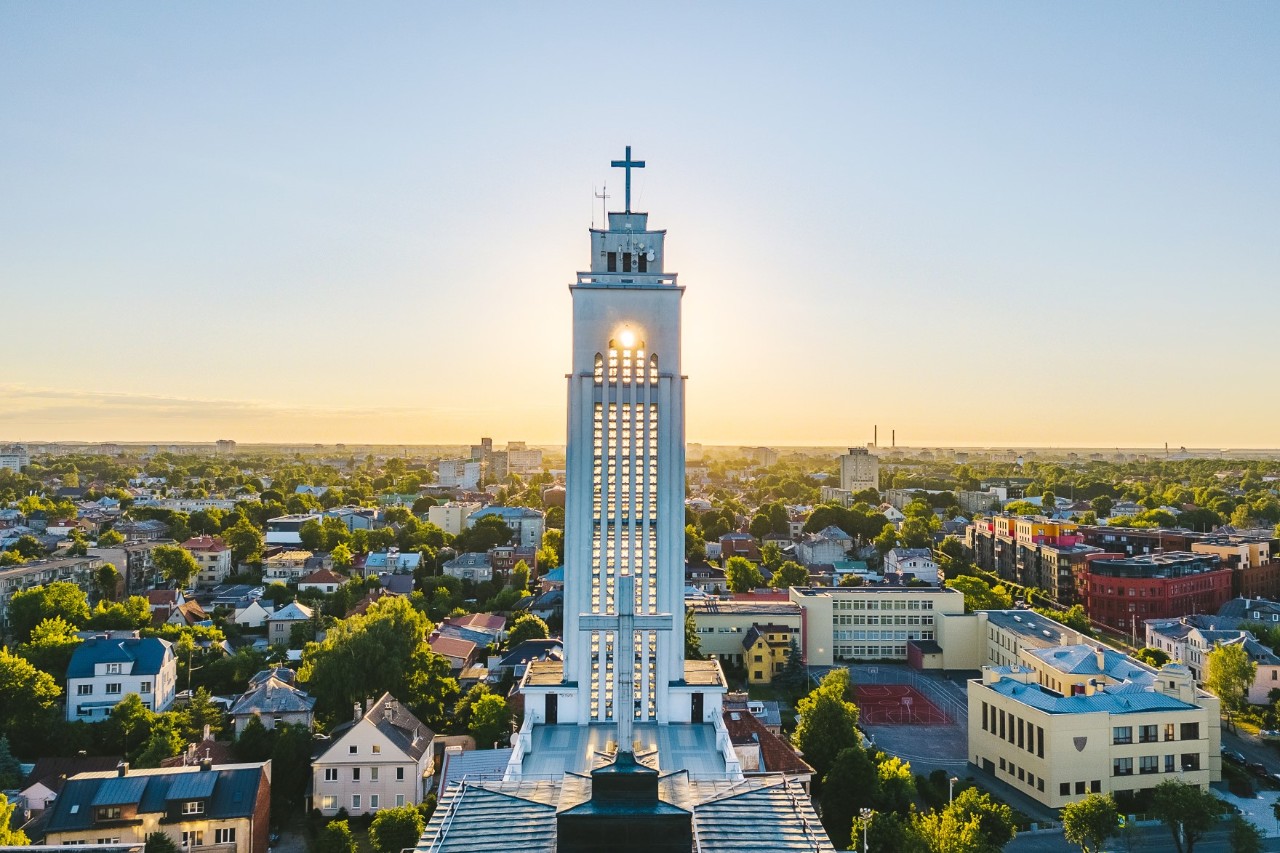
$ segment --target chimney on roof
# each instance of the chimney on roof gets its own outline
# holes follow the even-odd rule
[[[353,705],[353,721],[359,721],[363,715],[361,703],[357,701]]]
[[[1105,670],[1105,650],[1101,647],[1097,647],[1095,650],[1096,660],[1099,670]]]
[[[390,701],[389,701],[383,705],[383,716],[386,721],[392,721],[394,710]]]
[[[211,771],[213,764],[210,757],[202,758],[199,765],[201,772],[207,772]]]
[[[129,768],[129,763],[122,761],[117,764],[116,769],[118,777],[123,777],[127,775]]]

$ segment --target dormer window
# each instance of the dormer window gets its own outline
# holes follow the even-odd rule
[[[118,663],[110,663],[106,665],[106,674],[112,675],[115,674],[121,674],[122,670],[122,665]]]
[[[197,815],[205,813],[205,805],[204,801],[187,801],[183,803],[182,810],[182,815]]]
[[[122,810],[120,806],[107,806],[105,807],[99,807],[96,812],[96,819],[99,821],[120,820],[122,816]]]

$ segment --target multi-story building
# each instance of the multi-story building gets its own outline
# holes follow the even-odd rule
[[[87,593],[93,589],[94,573],[104,563],[100,557],[91,555],[83,557],[72,557],[30,561],[22,564],[0,567],[0,629],[7,632],[9,605],[13,595],[18,592],[60,581],[73,583]]]
[[[1130,556],[1160,553],[1190,551],[1193,543],[1204,539],[1206,535],[1187,530],[1156,528],[1132,528],[1090,525],[1080,525],[1079,533],[1085,544],[1092,545],[1110,553],[1118,553]]]
[[[442,573],[459,579],[477,582],[487,582],[493,579],[493,569],[490,557],[487,553],[465,552],[444,563],[442,567]]]
[[[938,613],[935,618],[935,641],[941,652],[941,658],[925,668],[938,668],[948,670],[977,670],[985,666],[1007,666],[1019,663],[1023,649],[1037,649],[1086,643],[1089,638],[1077,631],[1032,610],[1013,609],[1009,610],[987,610],[968,613]]]
[[[285,605],[268,616],[266,621],[268,629],[268,642],[272,645],[291,646],[292,630],[294,625],[307,622],[313,619],[314,611],[309,607],[295,600]]]
[[[866,448],[850,447],[848,453],[839,457],[839,488],[852,493],[879,488],[879,459]]]
[[[293,549],[279,552],[267,558],[263,564],[263,577],[267,582],[278,581],[287,583],[296,581],[314,571],[325,567],[322,560],[318,560],[310,550]]]
[[[162,541],[134,541],[111,547],[90,547],[87,553],[92,557],[113,565],[122,576],[126,592],[131,595],[144,593],[158,581],[158,571],[153,561],[152,554],[155,548],[163,544],[173,544]]]
[[[200,536],[189,539],[181,546],[191,554],[199,567],[195,579],[197,586],[210,589],[222,583],[231,572],[231,550],[220,537]]]
[[[1171,778],[1206,789],[1220,778],[1220,712],[1218,698],[1197,689],[1187,667],[1171,663],[1157,671],[1113,650],[1087,645],[1022,649],[1018,665],[983,668],[982,678],[968,682],[969,761],[1048,807],[1058,808],[1092,793],[1112,794],[1147,790]]]
[[[73,845],[144,843],[151,833],[163,833],[184,853],[268,853],[270,832],[270,762],[214,765],[206,763],[191,766],[135,770],[122,763],[115,772],[80,773],[68,779],[50,809],[45,829],[45,844],[69,849]]]
[[[804,536],[795,544],[796,559],[805,566],[832,564],[847,559],[847,552],[853,547],[853,537],[838,527],[829,526],[819,531]]]
[[[802,642],[808,664],[827,665],[846,660],[907,660],[909,641],[935,640],[935,617],[940,614],[963,614],[964,598],[960,591],[945,588],[877,585],[855,587],[790,588],[789,599],[803,609]]]
[[[522,546],[536,548],[540,547],[544,528],[544,513],[525,507],[491,506],[472,513],[466,520],[466,527],[470,527],[483,518],[494,516],[498,517],[512,530],[515,543]]]
[[[314,723],[314,708],[316,699],[294,686],[295,675],[292,670],[280,668],[261,671],[251,678],[247,690],[231,707],[228,713],[232,721],[235,733],[238,737],[251,720],[256,718],[269,731],[280,725],[302,725],[310,729]]]
[[[767,684],[772,682],[773,677],[784,670],[793,642],[799,650],[800,632],[798,628],[780,624],[758,624],[751,627],[743,639],[744,659],[748,682],[754,684]]]
[[[1144,627],[1144,645],[1164,651],[1172,661],[1185,664],[1198,684],[1204,684],[1208,655],[1219,646],[1240,645],[1257,668],[1254,680],[1248,691],[1247,699],[1251,704],[1270,705],[1269,692],[1280,688],[1280,658],[1268,647],[1260,643],[1250,631],[1237,627],[1238,621],[1208,614],[1201,614],[1175,619],[1155,619],[1146,621]]]
[[[773,634],[788,633],[787,641],[789,645],[791,634],[799,635],[803,622],[803,609],[793,601],[745,599],[688,599],[685,607],[693,613],[701,653],[724,663],[747,665],[750,653],[745,642],[752,630],[761,626],[773,626]]]
[[[1223,604],[1232,598],[1232,574],[1229,568],[1222,566],[1217,555],[1175,552],[1134,556],[1104,553],[1088,555],[1084,569],[1078,576],[1078,593],[1090,618],[1115,629],[1136,634],[1138,626],[1148,619],[1174,617],[1196,613],[1216,613]]]
[[[318,518],[312,514],[291,514],[268,519],[264,538],[266,545],[296,546],[301,544],[300,529],[304,522]]]
[[[457,536],[464,528],[469,517],[483,507],[479,502],[452,502],[429,507],[426,520],[450,535]]]
[[[972,517],[979,514],[998,513],[1007,497],[1007,491],[997,488],[993,488],[986,491],[960,490],[956,492],[957,502],[961,513]]]
[[[1043,516],[994,515],[975,519],[966,530],[966,543],[973,552],[976,565],[1005,579],[1044,590],[1061,603],[1069,604],[1077,602],[1078,576],[1088,555],[1100,553],[1099,548],[1085,544],[1076,523],[1049,519]]]
[[[425,779],[432,768],[434,733],[388,693],[377,700],[355,705],[353,719],[334,728],[325,749],[312,763],[312,807],[331,818],[341,809],[352,815],[372,814],[382,809],[422,803],[425,793]]]
[[[9,470],[15,472],[20,472],[30,464],[30,458],[27,448],[20,444],[0,446],[0,470]]]
[[[507,460],[507,469],[509,473],[525,476],[540,473],[543,466],[543,450],[528,448],[525,442],[509,441],[505,453]]]
[[[1232,571],[1234,596],[1251,598],[1280,598],[1280,559],[1276,556],[1280,547],[1280,541],[1273,538],[1246,536],[1230,534],[1213,534],[1191,544],[1190,549],[1193,553],[1212,554],[1218,556],[1222,564]]]
[[[171,642],[157,638],[101,636],[87,639],[74,650],[68,667],[66,689],[66,720],[95,722],[105,719],[119,702],[128,694],[137,694],[146,708],[158,712],[166,711],[173,703],[176,691],[177,665]]]
[[[479,460],[459,459],[452,460],[440,460],[437,464],[437,480],[439,485],[454,488],[460,488],[472,490],[478,487],[482,473],[482,464]]]

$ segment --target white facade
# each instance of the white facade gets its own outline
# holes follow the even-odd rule
[[[94,722],[104,720],[119,701],[129,694],[137,694],[146,708],[158,712],[166,711],[173,703],[176,692],[177,666],[171,643],[157,638],[129,639],[93,638],[78,646],[69,665],[66,687],[66,720]]]
[[[849,453],[839,457],[840,467],[840,489],[855,493],[869,489],[878,489],[878,458],[870,453],[866,448],[849,448]]]
[[[884,571],[913,576],[917,579],[932,584],[936,584],[940,581],[938,567],[932,556],[932,550],[925,548],[918,549],[900,548],[893,548],[884,556]]]
[[[352,815],[370,814],[388,808],[422,803],[424,795],[424,780],[432,766],[434,733],[411,716],[391,697],[385,696],[365,712],[357,711],[356,721],[344,730],[335,733],[329,747],[313,763],[313,807],[329,818],[344,808]]]
[[[482,463],[477,460],[440,460],[437,465],[438,484],[442,486],[469,489],[477,489],[480,480],[482,471]]]
[[[483,507],[479,502],[450,502],[445,504],[428,507],[427,521],[435,525],[448,534],[456,536],[463,530],[469,516]]]

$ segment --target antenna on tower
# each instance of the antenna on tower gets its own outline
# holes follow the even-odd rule
[[[609,196],[607,192],[607,183],[602,186],[602,191],[598,193],[594,193],[596,199],[600,199],[602,204],[602,228],[607,230],[608,226],[607,207],[607,200]],[[593,227],[594,225],[594,215],[593,217]]]

